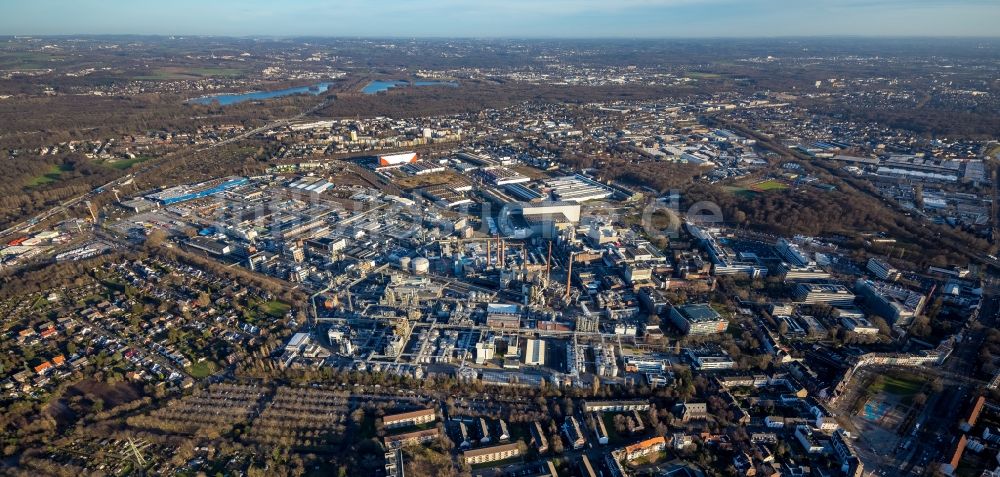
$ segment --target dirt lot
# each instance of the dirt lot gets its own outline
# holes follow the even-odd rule
[[[405,177],[393,181],[403,190],[409,190],[437,185],[446,184],[450,182],[462,181],[463,184],[469,181],[452,170],[443,172]]]

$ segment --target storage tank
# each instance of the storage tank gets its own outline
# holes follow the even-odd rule
[[[401,269],[405,270],[409,270],[411,264],[411,260],[409,256],[404,256],[399,259],[399,264]]]
[[[428,273],[430,264],[428,259],[421,257],[412,260],[413,269],[414,273],[419,274],[424,274]]]

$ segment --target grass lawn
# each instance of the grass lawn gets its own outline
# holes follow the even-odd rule
[[[760,191],[783,190],[788,189],[787,185],[781,182],[774,180],[768,180],[754,185],[753,184],[752,188]]]
[[[63,173],[66,172],[72,171],[72,166],[65,164],[61,165],[55,165],[51,167],[49,171],[39,176],[33,178],[27,183],[28,187],[36,187],[56,182],[60,180]]]
[[[134,165],[138,163],[144,162],[152,158],[146,156],[140,156],[133,159],[125,159],[121,160],[109,161],[104,163],[105,166],[119,170],[125,170],[130,168]]]
[[[723,190],[725,190],[737,196],[745,198],[751,198],[758,193],[745,187],[735,186],[723,186]]]
[[[125,292],[125,284],[120,282],[116,280],[101,280],[100,284],[105,287],[111,292]]]
[[[263,303],[258,307],[261,311],[270,316],[275,318],[279,318],[285,315],[289,311],[291,307],[290,305],[280,301],[273,300],[268,302]]]
[[[735,195],[746,198],[750,198],[757,194],[765,193],[775,191],[780,191],[789,189],[789,186],[783,182],[771,179],[757,183],[744,186],[724,186],[723,189]]]
[[[917,376],[906,375],[900,376],[884,376],[884,382],[880,383],[876,382],[872,384],[871,388],[876,393],[883,392],[903,397],[915,395],[923,387],[925,380]]]
[[[154,81],[173,80],[195,79],[209,77],[237,77],[244,73],[243,69],[233,68],[211,68],[166,67],[156,69],[148,74],[132,77],[136,80],[150,80]]]
[[[614,424],[614,416],[618,413],[600,413],[601,418],[604,422],[608,437],[608,446],[615,447],[622,444],[627,440],[619,434]],[[622,413],[623,415],[627,416],[631,415],[628,413]]]
[[[715,79],[722,78],[720,74],[704,72],[687,72],[685,76],[696,79]]]
[[[216,371],[217,367],[214,362],[206,359],[205,361],[193,363],[188,369],[189,374],[194,378],[199,379],[209,376]]]

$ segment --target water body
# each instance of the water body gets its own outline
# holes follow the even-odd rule
[[[380,92],[387,91],[392,88],[399,87],[408,87],[412,86],[416,87],[425,86],[448,86],[457,87],[458,83],[455,82],[441,81],[387,81],[376,80],[369,83],[360,91],[365,94],[375,94]]]
[[[315,85],[299,87],[270,91],[262,91],[237,94],[225,94],[201,97],[189,100],[189,103],[209,105],[217,100],[219,104],[224,106],[252,100],[261,100],[300,94],[318,95],[325,92],[329,89],[331,83],[319,83]]]

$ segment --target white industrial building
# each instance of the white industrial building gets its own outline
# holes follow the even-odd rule
[[[524,359],[524,364],[531,366],[543,366],[545,362],[546,345],[544,340],[536,339],[528,339]]]

